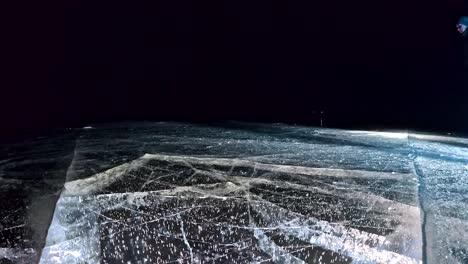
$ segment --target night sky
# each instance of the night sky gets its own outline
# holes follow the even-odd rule
[[[15,4],[7,19],[8,28],[3,38],[5,55],[1,62],[7,77],[2,93],[0,106],[3,132],[10,136],[32,133],[44,128],[84,126],[91,123],[133,120],[169,120],[207,122],[233,119],[250,121],[294,123],[317,126],[317,111],[325,110],[325,125],[332,127],[380,129],[416,129],[448,132],[468,130],[468,89],[463,87],[463,41],[454,28],[458,18],[463,12],[463,0],[451,1],[394,0],[390,1],[252,1],[114,1],[78,0],[42,1],[24,0]]]

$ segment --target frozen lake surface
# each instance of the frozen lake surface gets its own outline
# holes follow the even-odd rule
[[[403,133],[352,131],[271,124],[228,123],[219,125],[198,125],[178,123],[128,123],[67,130],[26,143],[0,146],[0,255],[0,263],[468,263],[468,139]]]

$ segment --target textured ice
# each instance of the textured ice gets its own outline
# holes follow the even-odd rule
[[[146,154],[140,158],[87,178],[66,183],[49,232],[48,242],[42,257],[42,263],[58,263],[64,259],[71,263],[91,262],[112,263],[158,263],[162,262],[215,263],[232,262],[241,263],[277,261],[289,263],[328,263],[333,260],[337,263],[353,261],[357,263],[418,263],[421,247],[419,211],[415,194],[409,188],[400,202],[384,198],[395,188],[400,188],[403,181],[415,188],[413,176],[409,174],[364,171],[266,164],[248,160],[220,158],[204,158]],[[340,186],[335,186],[334,182],[340,182]]]
[[[131,123],[70,130],[25,143],[0,147],[0,197],[4,202],[0,206],[0,263],[303,263],[468,263],[468,139],[417,134],[306,128],[297,126],[228,123],[214,126],[173,123]]]
[[[422,188],[421,192],[422,204],[425,214],[424,228],[427,244],[427,263],[468,263],[468,144],[468,140],[462,139],[433,136],[426,136],[418,135],[411,143],[417,154],[415,165],[419,174]]]
[[[0,145],[0,201],[0,258],[0,263],[37,263],[44,244],[55,204],[59,196],[65,180],[64,176],[73,157],[73,149],[75,145],[75,135],[71,133],[61,133],[44,138],[39,138],[33,141],[11,145]]]

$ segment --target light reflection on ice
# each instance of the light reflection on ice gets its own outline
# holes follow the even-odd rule
[[[409,135],[407,132],[381,132],[363,131],[349,131],[346,133],[355,134],[359,134],[369,136],[382,137],[386,138],[401,139],[407,139]]]

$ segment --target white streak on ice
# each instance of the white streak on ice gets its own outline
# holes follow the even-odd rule
[[[195,263],[194,261],[194,257],[192,248],[190,245],[190,244],[187,239],[186,233],[184,228],[184,224],[180,214],[179,212],[177,215],[178,222],[179,222],[182,235],[184,243],[187,247],[189,250],[191,263]]]
[[[258,263],[265,262],[271,260],[276,263],[285,263],[300,264],[304,264],[305,262],[297,258],[280,247],[273,242],[262,230],[255,228],[254,231],[254,235],[257,240],[259,244],[260,249],[269,255],[272,259],[263,260]]]

